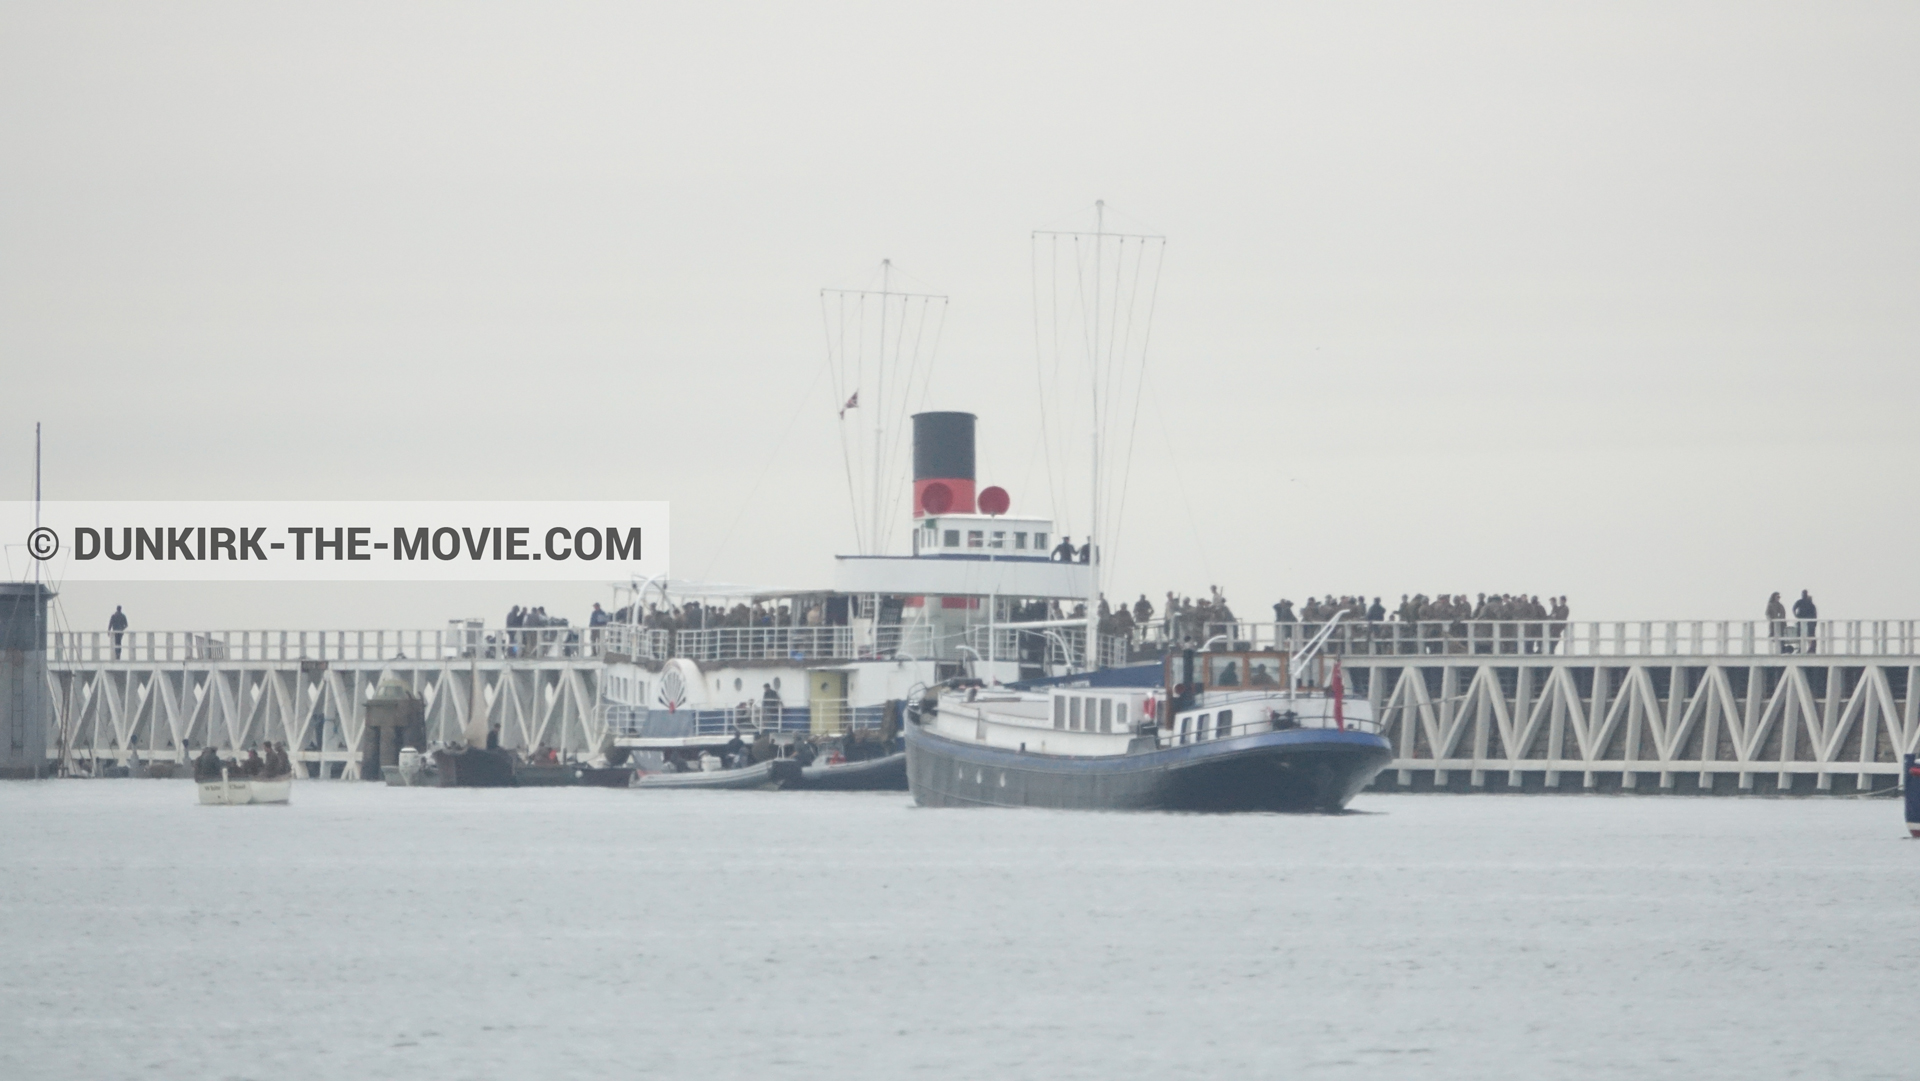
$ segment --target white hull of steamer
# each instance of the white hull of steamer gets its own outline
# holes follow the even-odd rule
[[[1391,746],[1376,730],[1368,704],[1327,694],[1241,686],[1248,671],[1287,672],[1286,655],[1207,654],[1211,674],[1232,673],[1233,685],[1201,684],[1193,677],[1166,690],[1055,688],[1043,693],[949,693],[906,730],[909,783],[917,803],[928,806],[1021,806],[1098,810],[1338,812],[1392,760]]]

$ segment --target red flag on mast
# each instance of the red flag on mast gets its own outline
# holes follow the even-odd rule
[[[1340,661],[1336,661],[1328,693],[1333,699],[1333,711],[1337,729],[1344,732],[1344,686]]]
[[[858,393],[856,390],[843,406],[840,412],[841,419],[844,419],[845,412],[858,407]]]

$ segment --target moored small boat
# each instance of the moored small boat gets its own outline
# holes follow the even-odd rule
[[[776,789],[790,786],[798,779],[801,767],[794,759],[773,759],[734,769],[691,770],[683,772],[640,772],[633,778],[630,787],[638,789],[702,789],[717,790]]]
[[[1904,755],[1903,770],[1903,779],[1905,815],[1911,838],[1920,839],[1920,760],[1914,755]]]
[[[444,749],[432,751],[430,757],[433,766],[441,774],[441,786],[456,787],[508,787],[514,784],[515,764],[510,753],[496,748],[468,747],[461,749]]]
[[[579,775],[580,767],[571,764],[549,763],[517,763],[514,768],[513,783],[514,787],[553,787],[574,786],[580,783]]]
[[[1164,688],[1053,686],[1040,693],[965,688],[943,695],[907,728],[908,776],[916,802],[926,806],[1023,806],[1095,810],[1339,811],[1391,761],[1391,745],[1378,731],[1366,701],[1347,698],[1336,668],[1330,684],[1311,647],[1298,658],[1276,652],[1250,651],[1171,654],[1164,663]]]
[[[289,804],[292,784],[292,777],[263,778],[235,777],[225,771],[220,779],[201,780],[197,782],[199,804],[206,805]]]
[[[883,756],[860,760],[836,762],[816,761],[800,769],[798,781],[790,786],[802,790],[839,791],[908,791],[907,760],[906,752],[902,750]]]
[[[576,766],[577,782],[581,786],[595,787],[628,788],[637,771],[630,765],[594,767],[596,766]]]

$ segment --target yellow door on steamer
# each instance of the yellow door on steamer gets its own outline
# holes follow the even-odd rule
[[[810,733],[819,736],[838,734],[848,728],[851,717],[847,702],[847,673],[843,671],[814,671],[809,674]]]

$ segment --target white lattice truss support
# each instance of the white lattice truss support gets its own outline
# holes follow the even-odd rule
[[[1411,783],[1416,772],[1431,771],[1435,784],[1447,785],[1455,773],[1468,773],[1472,787],[1484,786],[1490,773],[1505,773],[1508,785],[1519,786],[1526,774],[1539,774],[1546,787],[1560,787],[1562,774],[1579,773],[1588,788],[1608,774],[1630,789],[1652,780],[1670,790],[1681,775],[1696,774],[1700,789],[1712,789],[1717,775],[1734,775],[1741,790],[1752,790],[1755,776],[1771,775],[1780,789],[1810,775],[1817,790],[1830,790],[1834,776],[1850,776],[1856,788],[1889,787],[1900,772],[1901,755],[1920,751],[1920,701],[1911,691],[1920,676],[1920,664],[1879,658],[1844,659],[1811,657],[1766,660],[1730,657],[1588,658],[1350,658],[1348,668],[1367,673],[1369,697],[1395,751],[1399,782]]]
[[[49,666],[49,678],[58,743],[53,753],[71,766],[89,762],[186,761],[206,745],[237,753],[266,741],[284,743],[297,760],[317,764],[320,775],[359,779],[368,748],[365,704],[386,677],[396,678],[423,701],[429,743],[460,742],[476,704],[487,729],[497,729],[501,745],[513,749],[553,748],[564,753],[591,753],[602,747],[606,734],[599,661],[558,658],[514,661],[334,662],[326,666],[288,662],[91,663]]]

